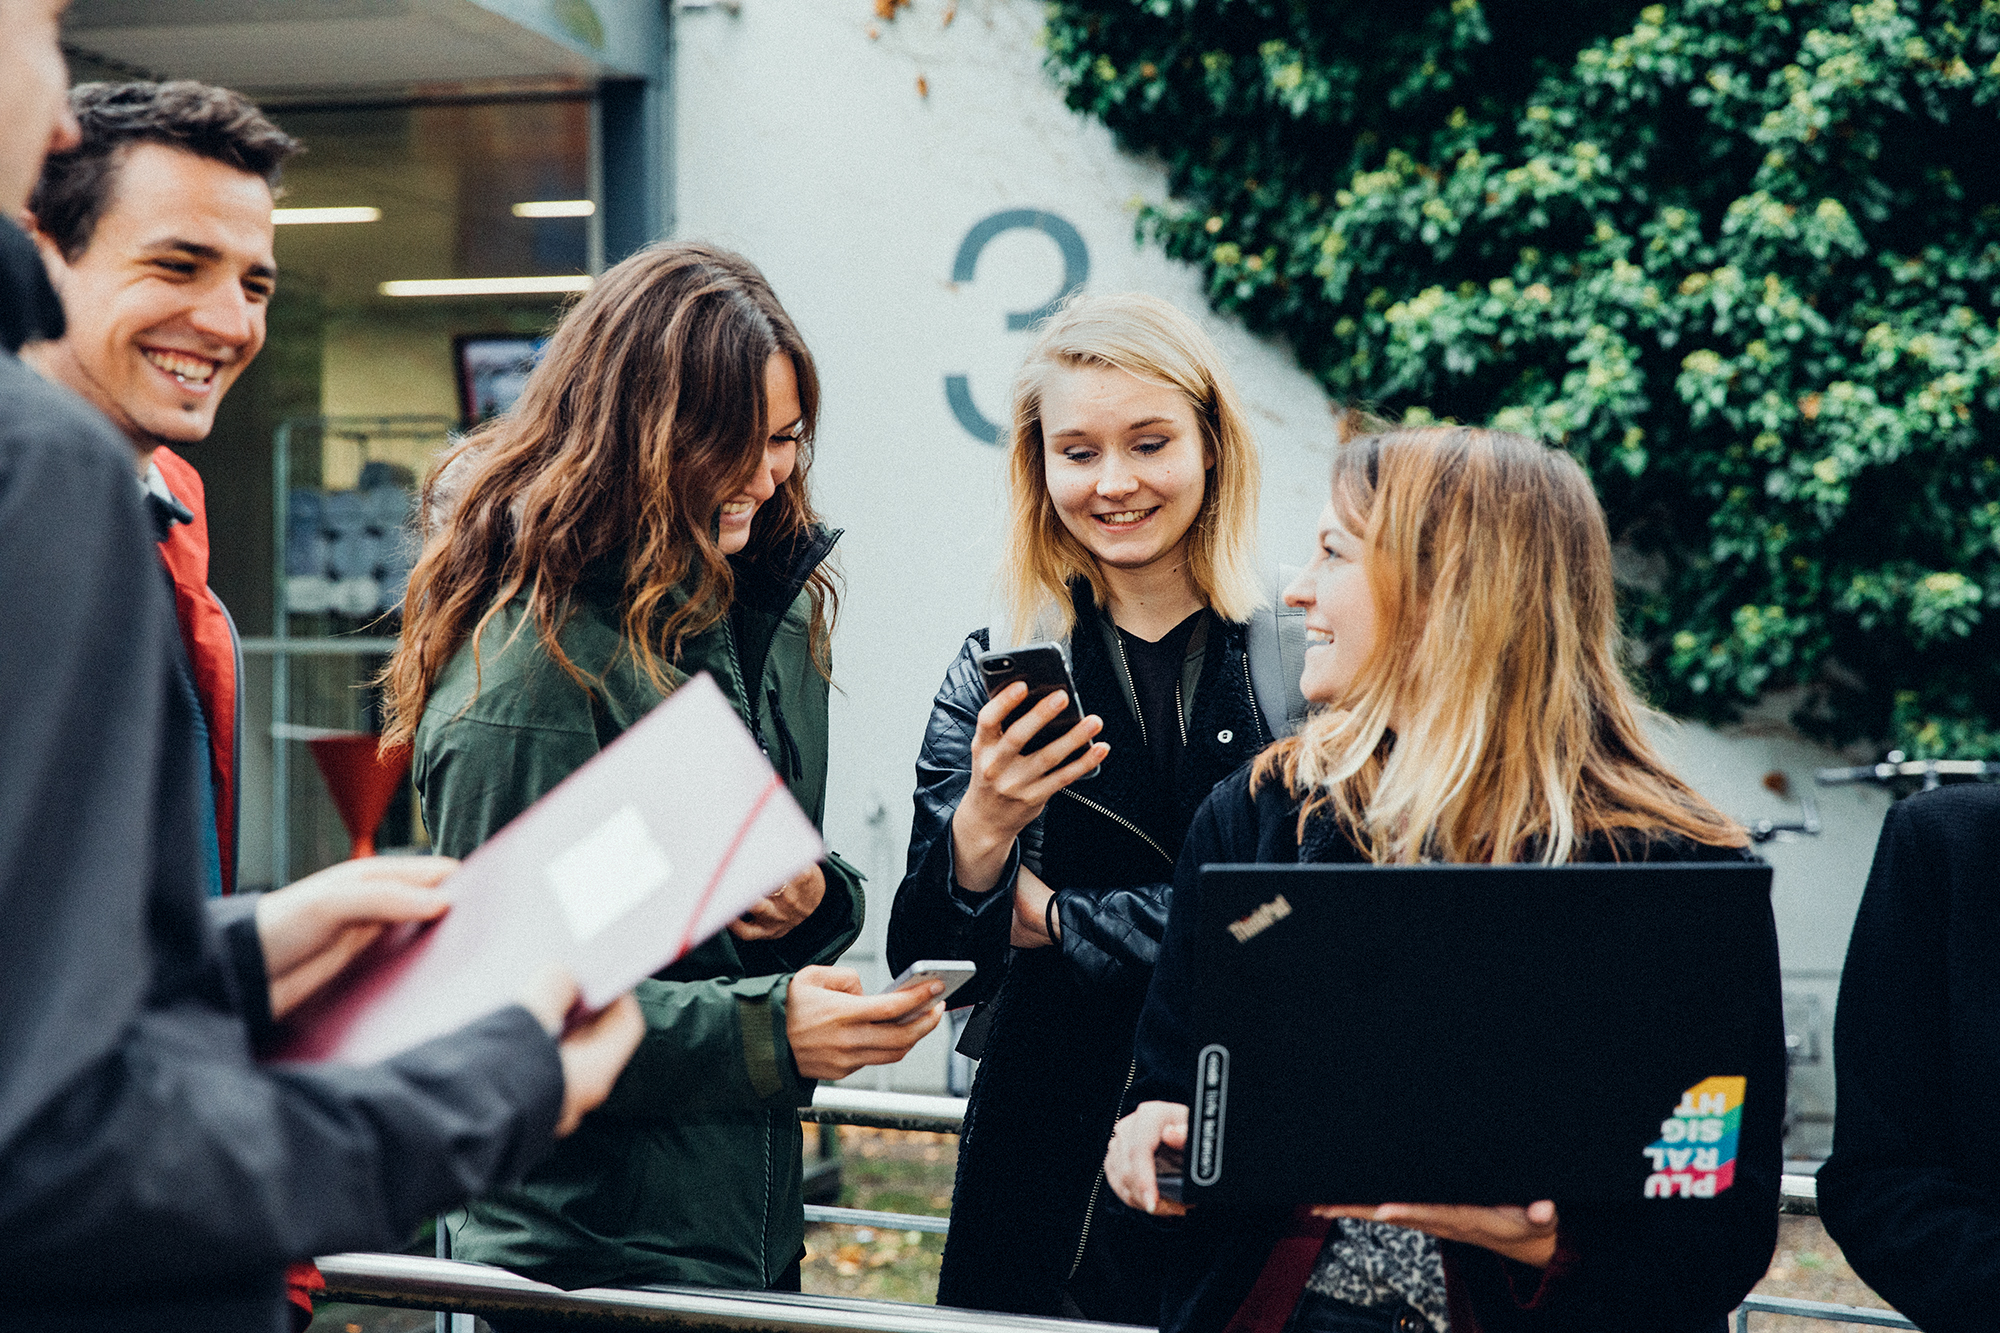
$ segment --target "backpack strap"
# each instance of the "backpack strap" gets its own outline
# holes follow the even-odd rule
[[[1297,568],[1280,564],[1276,567],[1270,605],[1254,614],[1248,628],[1246,645],[1252,685],[1269,734],[1278,739],[1291,735],[1306,716],[1307,706],[1300,684],[1306,647],[1304,611],[1283,605],[1282,591],[1300,572]]]

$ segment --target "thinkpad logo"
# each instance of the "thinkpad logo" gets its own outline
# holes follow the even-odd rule
[[[1239,944],[1246,943],[1255,936],[1291,914],[1292,909],[1284,897],[1280,894],[1270,902],[1257,908],[1247,916],[1229,924],[1226,929]]]

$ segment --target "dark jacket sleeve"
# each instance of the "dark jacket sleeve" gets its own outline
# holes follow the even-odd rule
[[[138,503],[129,448],[76,402],[0,355],[0,599],[11,619],[0,652],[11,700],[0,712],[0,948],[0,1288],[11,1297],[87,1292],[96,1298],[260,1284],[292,1258],[400,1243],[423,1215],[520,1174],[547,1147],[561,1099],[556,1046],[524,1010],[513,1008],[384,1064],[363,1069],[262,1069],[253,1064],[243,1014],[245,976],[208,919],[197,867],[199,753],[172,711],[172,611]]]
[[[1056,891],[1063,935],[1060,944],[1065,961],[1081,981],[1097,987],[1141,989],[1148,983],[1165,933],[1174,884],[1165,882],[1095,891],[1068,887]]]
[[[258,1067],[249,1062],[237,1019],[196,1004],[143,1010],[116,1051],[90,1068],[6,1146],[0,1178],[0,1281],[14,1298],[37,1292],[197,1286],[236,1273],[253,1274],[318,1254],[399,1247],[426,1216],[523,1175],[546,1151],[561,1103],[562,1075],[555,1045],[527,1011],[515,1005],[374,1067]]]
[[[891,973],[899,973],[917,959],[969,959],[979,968],[976,978],[953,998],[963,1004],[989,998],[997,988],[1008,955],[1013,889],[1022,859],[1018,838],[995,889],[973,895],[958,885],[952,858],[951,820],[970,783],[971,745],[985,690],[974,658],[987,644],[984,630],[970,635],[949,668],[936,697],[917,763],[914,815],[905,876],[897,891],[887,928],[887,954]]]
[[[2000,1011],[2000,884],[1993,869],[2000,856],[2000,789],[1967,786],[1916,795],[1893,807],[1885,822],[1848,950],[1840,990],[1835,1032],[1838,1114],[1833,1153],[1819,1175],[1820,1216],[1859,1276],[1912,1320],[1935,1333],[1990,1328],[2000,1295],[2000,1191],[1996,1191],[1992,1108],[2000,1087],[2000,1042],[1994,1018]]]
[[[972,739],[986,692],[975,661],[987,642],[984,630],[969,636],[937,694],[918,761],[914,817],[905,878],[898,890],[888,927],[888,961],[896,973],[920,958],[964,958],[978,964],[979,976],[955,998],[967,1004],[989,997],[996,989],[1008,955],[1013,888],[1023,862],[1034,868],[1037,827],[1032,825],[1014,845],[995,889],[975,895],[959,886],[952,863],[951,820],[969,785]],[[1163,937],[1172,885],[1165,883],[1110,889],[1056,885],[1064,958],[1080,980],[1094,986],[1145,985]]]

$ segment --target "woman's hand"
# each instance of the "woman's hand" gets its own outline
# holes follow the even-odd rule
[[[945,1012],[937,997],[943,991],[943,983],[935,981],[877,996],[864,996],[859,975],[850,969],[808,965],[797,972],[787,988],[786,1033],[793,1060],[803,1079],[839,1079],[865,1066],[898,1062],[919,1040],[935,1028]]]
[[[1512,1260],[1538,1268],[1546,1268],[1554,1254],[1557,1236],[1557,1208],[1551,1200],[1540,1200],[1528,1206],[1489,1206],[1386,1204],[1375,1206],[1319,1206],[1312,1209],[1313,1216],[1370,1220],[1412,1228],[1442,1239],[1480,1246]]]
[[[519,999],[551,1036],[559,1039],[558,1051],[564,1079],[563,1099],[553,1137],[563,1138],[573,1131],[587,1113],[603,1103],[644,1035],[644,1019],[634,997],[627,993],[565,1034],[564,1027],[579,994],[576,984],[565,970],[552,966],[540,970]]]
[[[456,860],[440,857],[383,856],[347,860],[259,898],[254,916],[268,979],[272,1016],[280,1019],[327,983],[392,925],[436,919],[449,909],[450,899],[435,887],[458,867]]]
[[[1029,755],[1021,750],[1068,705],[1068,695],[1060,690],[1047,695],[1009,728],[1001,724],[1027,697],[1028,685],[1017,681],[1004,688],[980,709],[972,744],[970,783],[952,818],[954,864],[960,886],[971,892],[986,893],[996,886],[1014,841],[1055,793],[1103,763],[1110,746],[1091,740],[1103,728],[1102,718],[1088,715],[1057,740]]]
[[[1147,1100],[1116,1124],[1104,1162],[1106,1177],[1117,1197],[1130,1207],[1152,1215],[1178,1215],[1187,1211],[1180,1202],[1161,1198],[1158,1192],[1156,1157],[1158,1149],[1185,1150],[1189,1109],[1183,1104]]]
[[[1018,873],[1014,895],[1013,913],[1010,928],[1010,944],[1017,948],[1047,947],[1059,943],[1061,936],[1060,916],[1049,911],[1054,892],[1037,875],[1024,867]]]
[[[806,871],[790,880],[729,923],[727,929],[738,938],[748,941],[781,938],[810,916],[820,904],[827,889],[823,868],[816,863]]]

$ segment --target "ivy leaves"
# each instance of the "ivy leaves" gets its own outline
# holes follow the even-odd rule
[[[1653,571],[1627,586],[1629,621],[1662,704],[1717,718],[1774,690],[1801,689],[1798,721],[1827,738],[2000,754],[2000,193],[2000,4],[1979,0],[1684,0],[1650,5],[1461,0],[1394,6],[1338,0],[1061,0],[1049,7],[1049,65],[1073,106],[1104,119],[1126,146],[1164,159],[1177,203],[1140,216],[1140,233],[1205,272],[1212,304],[1287,342],[1332,394],[1410,418],[1480,421],[1562,442],[1591,468],[1629,566]]]

